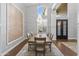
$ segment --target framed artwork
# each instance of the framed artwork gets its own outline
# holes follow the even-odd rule
[[[11,4],[7,4],[6,8],[7,16],[7,42],[9,43],[23,36],[23,13],[16,7],[14,6],[16,5]]]

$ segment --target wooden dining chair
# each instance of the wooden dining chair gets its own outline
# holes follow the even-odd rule
[[[51,41],[53,37],[53,34],[52,33],[48,33],[47,36],[47,38],[48,36]]]
[[[51,46],[53,39],[52,41],[53,37],[53,36],[50,32],[48,35],[47,33],[47,37],[51,40],[51,42],[47,42],[46,45],[48,45],[50,49],[50,53],[51,51]]]
[[[49,34],[51,35],[49,37],[51,41],[53,38],[53,34]]]
[[[30,33],[27,33],[26,36],[29,40],[31,37]]]
[[[31,37],[34,37],[30,35],[32,34],[29,33],[28,37],[27,35],[28,39],[28,52],[30,50],[34,50],[33,46],[34,48],[34,42],[30,41],[31,39],[35,39]]]
[[[33,32],[30,32],[31,36],[32,38],[33,36]]]
[[[46,38],[39,38],[35,37],[35,55],[37,56],[38,53],[42,53],[45,57],[45,53],[46,47],[45,49],[46,42]]]
[[[36,49],[34,47],[35,43],[31,41],[28,41],[28,51]]]

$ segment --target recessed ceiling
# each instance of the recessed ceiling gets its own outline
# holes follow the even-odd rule
[[[57,14],[63,13],[67,13],[67,3],[62,3],[57,9],[57,11],[56,9]]]

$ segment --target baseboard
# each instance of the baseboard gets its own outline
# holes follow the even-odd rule
[[[72,41],[77,42],[77,38],[69,38],[68,41]]]
[[[77,38],[73,37],[68,37],[69,40],[77,40]]]

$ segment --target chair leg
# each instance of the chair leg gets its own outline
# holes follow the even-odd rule
[[[43,52],[44,57],[45,56],[45,52]]]
[[[37,56],[37,52],[35,50],[35,56]]]
[[[28,48],[28,52],[31,48],[31,45],[29,43]]]
[[[29,50],[29,44],[28,46],[28,52]]]
[[[49,45],[50,51],[51,53],[51,42]]]

